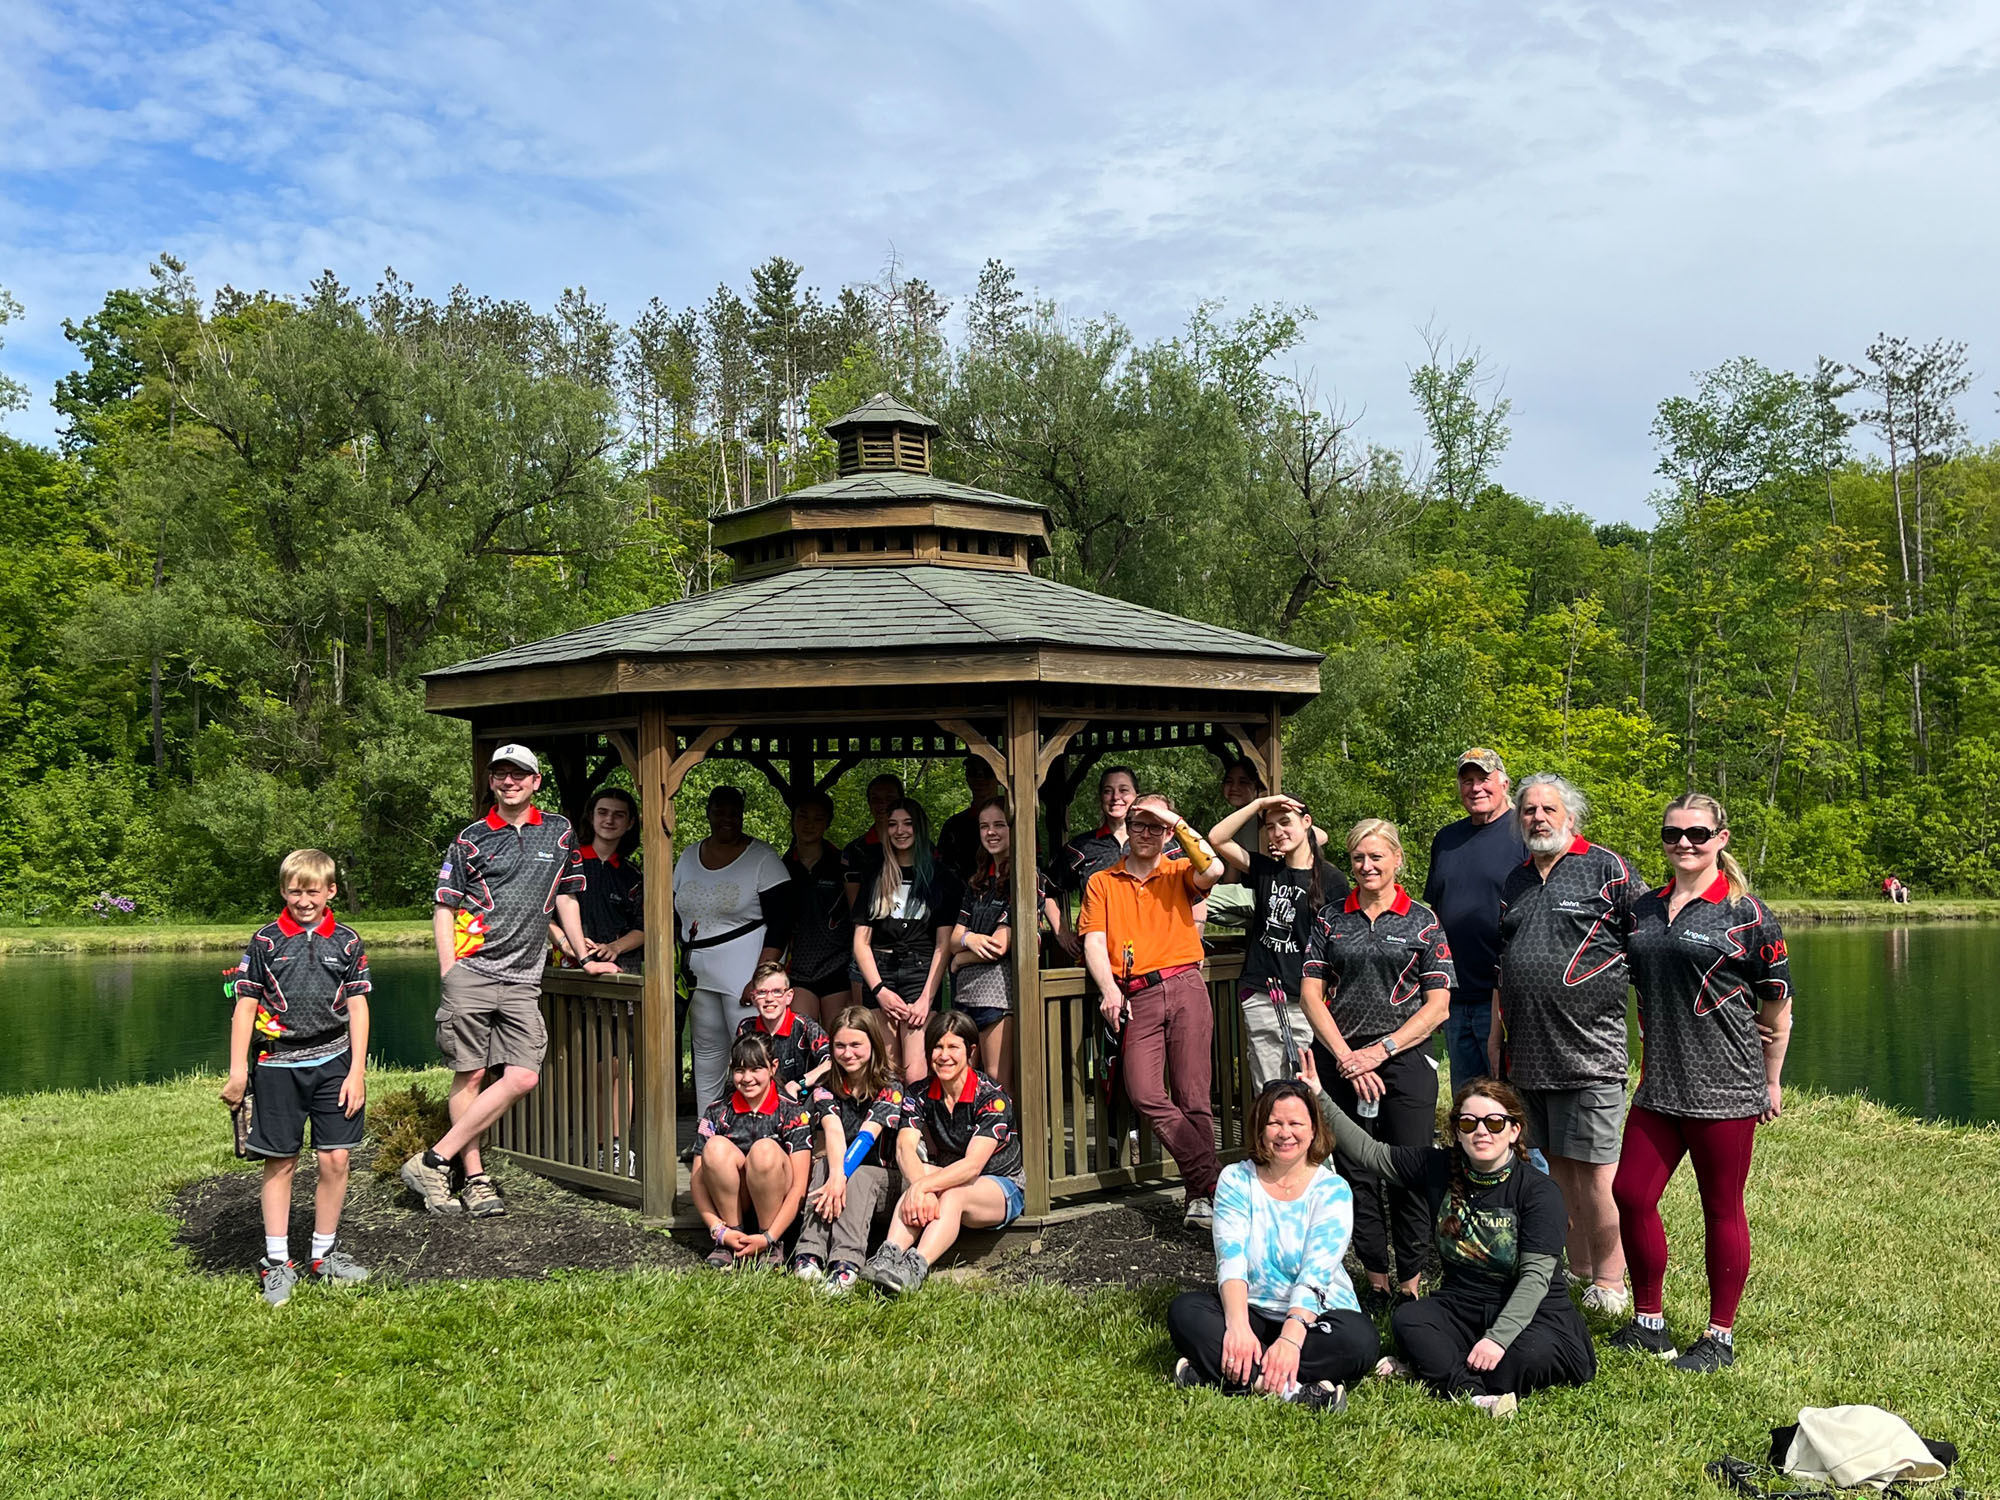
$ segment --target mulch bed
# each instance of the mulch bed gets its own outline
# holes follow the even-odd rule
[[[1080,1293],[1112,1288],[1135,1288],[1167,1282],[1186,1289],[1214,1284],[1214,1259],[1210,1232],[1183,1228],[1178,1194],[1150,1197],[1046,1226],[1023,1252],[1011,1254],[988,1271],[996,1281],[1055,1283]]]
[[[372,1168],[373,1142],[353,1153],[349,1194],[340,1230],[339,1245],[379,1278],[406,1282],[543,1277],[553,1271],[628,1271],[647,1267],[690,1268],[700,1259],[661,1232],[645,1228],[633,1213],[549,1182],[494,1157],[490,1170],[509,1206],[505,1216],[481,1219],[426,1214],[396,1177],[378,1178]],[[258,1170],[235,1170],[189,1184],[175,1195],[170,1209],[183,1225],[176,1239],[190,1249],[196,1268],[214,1275],[250,1275],[263,1252]],[[309,1151],[300,1161],[294,1185],[290,1240],[295,1259],[303,1260],[311,1245],[314,1169]]]

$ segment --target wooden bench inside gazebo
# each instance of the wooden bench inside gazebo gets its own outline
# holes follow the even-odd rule
[[[643,978],[547,971],[543,991],[551,1044],[540,1087],[497,1125],[494,1144],[534,1171],[599,1191],[664,1221],[692,1217],[679,1153],[692,1107],[677,1096],[681,1039],[675,1033],[673,890],[675,796],[695,765],[721,757],[755,768],[789,801],[805,789],[826,789],[864,760],[982,756],[1010,800],[1016,850],[1056,849],[1069,832],[1070,808],[1101,758],[1182,746],[1248,759],[1270,788],[1282,784],[1281,722],[1319,691],[1318,654],[1058,584],[1030,571],[1048,549],[1048,515],[1035,503],[934,478],[930,460],[936,423],[883,395],[828,427],[839,446],[839,477],[715,519],[715,540],[735,561],[735,582],[713,592],[439,670],[426,677],[428,708],[471,721],[476,794],[484,796],[487,754],[502,741],[520,741],[540,750],[574,819],[613,765],[625,765],[642,801],[646,942]],[[1019,1108],[1026,1155],[1026,1222],[1067,1203],[1171,1177],[1173,1165],[1143,1136],[1137,1162],[1125,1159],[1088,1072],[1094,1006],[1081,968],[1040,968],[1037,942],[1015,943]],[[1225,1159],[1239,1152],[1246,1103],[1233,955],[1211,958],[1207,975],[1216,1010],[1217,1115]],[[614,1061],[633,1089],[631,1120],[614,1170]],[[1014,862],[1014,911],[1036,910],[1034,861]]]

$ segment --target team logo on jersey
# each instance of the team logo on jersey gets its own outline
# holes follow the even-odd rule
[[[467,910],[461,909],[454,919],[454,957],[462,959],[478,952],[484,947],[488,935],[484,915]]]

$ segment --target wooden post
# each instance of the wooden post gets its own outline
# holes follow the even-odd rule
[[[1267,791],[1274,796],[1282,791],[1282,748],[1281,739],[1283,718],[1280,700],[1273,696],[1269,705],[1265,749],[1268,772]]]
[[[491,793],[489,782],[491,755],[502,741],[491,737],[475,734],[472,744],[471,767],[472,804],[475,818],[483,816],[491,807]]]
[[[672,884],[674,841],[673,795],[669,782],[676,746],[663,699],[646,702],[640,712],[637,780],[642,800],[645,948],[642,991],[640,1052],[643,1118],[640,1122],[641,1213],[651,1218],[667,1219],[673,1216],[678,1174],[677,1091],[679,1076],[679,1042],[675,1027],[675,945]]]
[[[1013,844],[1011,905],[1014,934],[1011,951],[1014,968],[1017,1012],[1015,1032],[1019,1123],[1025,1163],[1025,1214],[1038,1219],[1048,1213],[1052,1147],[1044,1008],[1040,989],[1036,865],[1038,724],[1036,698],[1031,690],[1011,694],[1008,719],[1006,785],[1012,821]]]

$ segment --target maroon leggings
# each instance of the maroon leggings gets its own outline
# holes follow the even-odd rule
[[[1732,1328],[1749,1270],[1751,1247],[1744,1197],[1758,1117],[1710,1120],[1665,1115],[1634,1105],[1628,1113],[1613,1189],[1638,1313],[1661,1315],[1669,1248],[1658,1207],[1667,1184],[1684,1155],[1692,1158],[1703,1215],[1711,1325],[1725,1329]]]

